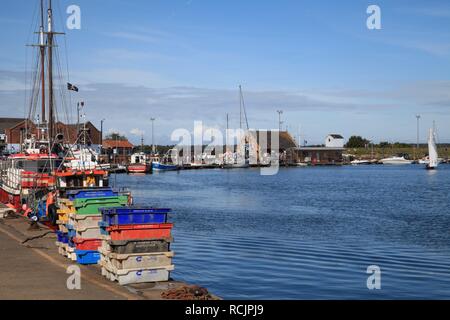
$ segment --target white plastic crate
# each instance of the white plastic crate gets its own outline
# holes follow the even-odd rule
[[[68,224],[72,225],[75,229],[80,229],[97,227],[99,226],[99,222],[102,220],[102,216],[100,214],[90,215],[70,214],[69,216],[69,220]]]
[[[101,261],[99,262],[102,267],[102,275],[111,281],[117,281],[121,285],[133,284],[142,283],[161,282],[165,282],[169,280],[170,276],[170,271],[175,270],[173,265],[169,266],[151,269],[117,269],[108,267],[105,262]]]
[[[78,228],[69,230],[69,236],[76,237],[74,238],[93,239],[101,239],[102,235],[101,234],[100,227],[89,227],[87,228]]]
[[[146,269],[162,267],[168,266],[172,265],[173,252],[151,253],[125,254],[119,254],[107,252],[100,248],[99,250],[102,255],[102,261],[106,261],[105,262],[110,269],[114,268],[117,269]]]

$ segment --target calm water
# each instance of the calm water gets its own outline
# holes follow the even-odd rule
[[[450,299],[450,165],[442,165],[437,172],[429,172],[418,166],[392,167],[375,166],[359,167],[296,168],[282,169],[277,176],[260,176],[258,169],[242,170],[214,170],[170,172],[145,176],[117,175],[117,185],[131,187],[137,203],[145,203],[175,209],[171,219],[175,222],[173,250],[176,252],[174,278],[205,286],[214,293],[227,299],[346,299],[427,298]],[[377,265],[382,269],[381,290],[369,291],[366,285],[367,277],[366,270],[369,265]]]

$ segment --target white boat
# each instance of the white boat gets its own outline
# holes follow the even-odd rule
[[[428,142],[429,162],[426,167],[428,169],[432,170],[437,168],[438,164],[438,156],[437,147],[435,141],[435,133],[434,129],[430,129]]]
[[[308,163],[302,162],[297,162],[296,165],[298,167],[307,167],[310,165]]]
[[[424,158],[419,160],[418,163],[421,164],[427,165],[431,162],[430,161],[428,156]],[[438,164],[440,164],[445,163],[445,159],[441,158],[438,158]]]
[[[414,163],[412,162],[414,161],[405,158],[405,156],[394,156],[380,160],[381,163],[387,165],[406,165]]]
[[[351,165],[367,165],[372,164],[372,162],[368,160],[353,160],[352,162],[351,160]]]

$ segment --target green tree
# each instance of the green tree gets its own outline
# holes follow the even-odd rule
[[[107,140],[119,140],[124,141],[122,140],[127,140],[127,138],[119,133],[115,132],[114,132],[110,134],[109,134],[104,138]]]
[[[360,136],[351,136],[349,139],[349,140],[346,145],[346,148],[363,148],[367,146],[370,142],[369,140],[365,139]]]

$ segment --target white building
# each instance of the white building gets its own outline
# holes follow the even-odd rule
[[[327,136],[325,142],[325,146],[328,148],[343,148],[345,143],[344,142],[344,138],[342,135],[336,134],[331,134]]]

